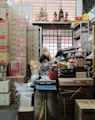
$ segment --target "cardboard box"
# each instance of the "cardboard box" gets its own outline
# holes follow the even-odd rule
[[[0,8],[0,18],[6,20],[6,10],[2,8]]]
[[[20,37],[18,36],[26,37],[27,36],[27,32],[25,31],[10,31],[9,34],[9,36],[17,36]]]
[[[85,60],[83,59],[77,59],[77,67],[84,67],[85,63]]]
[[[2,54],[2,52],[8,52],[9,48],[8,50],[8,46],[0,46],[0,55],[1,53],[0,57]]]
[[[9,8],[8,4],[4,1],[5,2],[1,1],[3,2],[0,1],[0,8],[6,8],[4,9]]]
[[[8,93],[10,90],[10,80],[3,80],[5,81],[0,81],[0,93]]]
[[[22,42],[26,42],[27,41],[26,37],[19,37],[13,36],[9,36],[9,41],[10,43],[14,41],[19,42],[17,43]]]
[[[78,98],[75,102],[75,120],[95,120],[95,100],[84,99],[78,100]]]
[[[38,31],[39,30],[39,26],[35,26],[37,25],[33,26],[28,26],[28,31]]]
[[[13,22],[9,22],[9,27],[12,27],[10,26],[15,27],[26,27],[27,25],[27,23],[19,23]]]
[[[0,35],[8,35],[8,22],[5,20],[0,20]]]
[[[6,4],[7,0],[0,0],[0,4],[1,2],[5,2]]]
[[[3,94],[0,94],[0,105],[10,105],[11,99],[11,92]]]
[[[3,64],[7,64],[9,60],[9,53],[7,52],[0,52],[0,63]]]
[[[76,72],[76,77],[79,78],[86,78],[87,77],[86,72]]]
[[[0,39],[0,46],[7,46],[8,44],[7,40],[3,39]]]
[[[17,22],[22,23],[27,23],[27,19],[24,17],[18,17],[20,16],[16,17],[13,16],[13,17],[8,20],[11,22],[15,22],[13,23]]]
[[[10,56],[14,56],[14,55],[18,57],[22,57],[27,55],[27,53],[26,52],[22,52],[10,51],[10,55],[9,53]]]
[[[16,46],[10,46],[9,49],[9,53],[11,51],[22,52],[26,52],[27,49],[25,48],[27,47],[21,46],[19,48]]]

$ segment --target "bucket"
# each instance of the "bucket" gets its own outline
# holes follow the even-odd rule
[[[50,71],[49,70],[48,75],[51,80],[58,80],[58,72],[56,71]]]

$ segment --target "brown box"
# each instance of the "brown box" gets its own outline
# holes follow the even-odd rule
[[[6,10],[4,8],[0,8],[0,18],[6,20]]]
[[[76,72],[76,77],[79,78],[86,78],[87,77],[86,72]]]
[[[37,25],[33,26],[28,26],[28,31],[38,31],[39,30],[39,26],[35,26]]]
[[[5,2],[6,4],[7,0],[0,0],[0,4],[1,2]]]
[[[18,120],[34,120],[34,107],[19,107],[18,112]]]
[[[8,52],[9,48],[8,50],[8,46],[0,46],[0,52]]]
[[[2,63],[7,64],[9,59],[9,53],[7,52],[0,52],[0,63]]]
[[[10,31],[9,34],[9,36],[17,36],[20,37],[18,36],[26,37],[27,36],[27,32],[25,31]]]
[[[8,4],[4,1],[5,2],[1,1],[3,2],[0,1],[0,8],[6,8],[4,9],[9,8]]]
[[[0,46],[8,46],[8,41],[4,39],[0,39]]]
[[[26,52],[27,49],[25,48],[27,47],[21,46],[19,48],[16,46],[11,46],[10,48],[9,46],[9,51],[13,50],[11,51],[22,52]]]
[[[3,35],[8,35],[8,22],[5,20],[0,20],[0,36]]]
[[[84,67],[85,63],[85,60],[83,59],[77,59],[77,67]]]
[[[75,120],[95,120],[95,100],[85,99],[77,99],[75,102]]]

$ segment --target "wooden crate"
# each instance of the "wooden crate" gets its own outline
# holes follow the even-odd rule
[[[81,100],[77,99],[75,102],[75,120],[95,120],[95,100],[85,99],[79,99]]]

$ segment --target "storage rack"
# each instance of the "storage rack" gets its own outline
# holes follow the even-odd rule
[[[41,29],[42,33],[41,31],[40,37],[41,39],[40,38],[40,43],[42,43],[42,46],[41,44],[40,48],[43,47],[48,47],[54,57],[55,53],[56,55],[57,50],[67,48],[72,46],[72,32],[71,23],[63,22],[53,22],[55,23],[49,22],[42,22],[38,23],[40,22],[36,22],[32,24],[35,25],[39,25]]]
[[[82,45],[84,37],[86,37],[89,33],[89,21],[80,21],[73,29],[73,46],[82,47],[83,47],[83,43]]]

